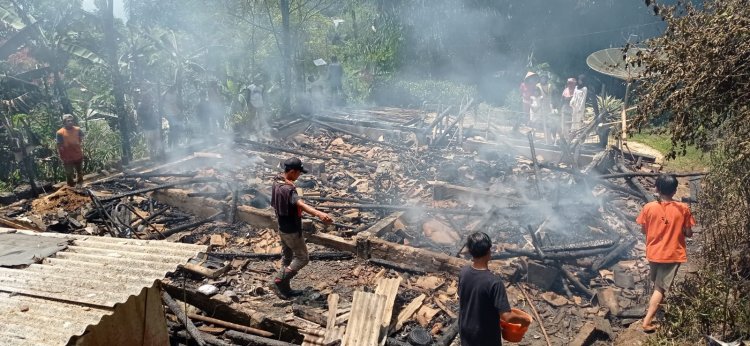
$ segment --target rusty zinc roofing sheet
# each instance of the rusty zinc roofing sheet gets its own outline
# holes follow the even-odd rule
[[[62,251],[38,264],[33,264],[23,269],[0,268],[0,345],[65,345],[72,336],[82,334],[88,326],[97,324],[103,316],[111,314],[115,305],[126,302],[129,297],[140,294],[143,289],[149,287],[199,253],[207,251],[206,246],[151,240],[142,240],[19,231],[19,233],[68,239],[70,244],[67,249]]]

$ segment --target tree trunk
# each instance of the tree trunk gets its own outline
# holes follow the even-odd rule
[[[289,0],[280,0],[280,9],[282,20],[282,41],[283,49],[282,53],[283,67],[283,95],[281,111],[281,115],[285,116],[289,114],[291,110],[291,80],[292,76],[291,65],[291,46],[290,23],[290,11]]]
[[[115,101],[115,112],[118,118],[121,137],[121,161],[123,165],[127,165],[131,158],[131,151],[129,131],[129,118],[125,106],[125,102],[124,87],[121,75],[119,71],[118,54],[118,47],[114,23],[113,6],[113,0],[106,0],[106,7],[103,12],[103,24],[105,41],[105,45],[108,55],[108,60],[113,86],[113,94]]]

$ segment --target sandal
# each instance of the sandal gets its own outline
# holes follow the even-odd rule
[[[651,324],[647,326],[643,326],[642,328],[645,333],[652,333],[656,331],[659,327],[660,326],[653,324]]]

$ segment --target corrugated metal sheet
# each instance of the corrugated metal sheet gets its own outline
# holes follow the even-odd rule
[[[344,337],[342,341],[342,346],[377,346],[378,344],[384,310],[386,303],[386,297],[382,295],[360,291],[354,291],[351,313]]]
[[[97,324],[103,316],[111,314],[115,305],[126,302],[129,297],[140,294],[144,288],[152,287],[154,283],[199,253],[207,251],[207,247],[203,246],[152,240],[141,240],[18,231],[27,234],[70,239],[71,246],[40,264],[33,264],[23,269],[0,268],[0,345],[65,345],[72,336],[82,334],[88,326]]]

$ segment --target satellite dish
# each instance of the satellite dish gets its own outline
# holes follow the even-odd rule
[[[646,51],[641,48],[634,48],[630,47],[625,53],[621,48],[611,48],[598,51],[593,53],[587,57],[586,62],[589,67],[600,73],[624,80],[629,81],[642,78],[645,71],[645,66],[638,65],[637,58],[637,53]]]

